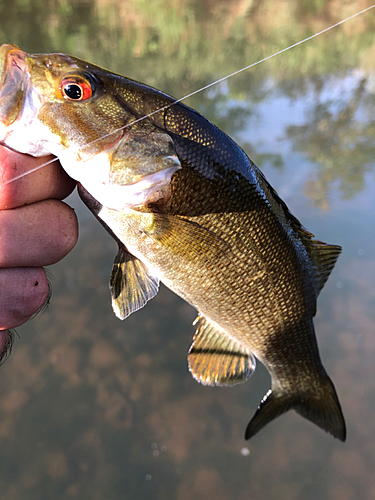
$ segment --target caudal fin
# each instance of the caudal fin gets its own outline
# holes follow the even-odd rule
[[[262,400],[255,414],[247,427],[245,434],[245,439],[249,439],[270,422],[277,417],[291,409],[293,409],[302,416],[331,434],[336,438],[344,442],[346,438],[346,429],[345,422],[337,395],[334,387],[328,376],[326,376],[315,393],[301,393],[295,394],[279,390],[269,391]]]

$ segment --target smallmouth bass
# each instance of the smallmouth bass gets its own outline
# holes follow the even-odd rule
[[[119,244],[110,279],[112,305],[117,316],[123,319],[146,304],[158,291],[159,280],[198,310],[197,328],[188,356],[189,369],[196,380],[206,385],[231,385],[247,380],[255,370],[255,357],[265,365],[271,376],[271,389],[264,398],[246,430],[246,439],[250,438],[274,418],[292,409],[342,441],[346,438],[345,422],[335,389],[321,362],[313,325],[317,298],[335,264],[341,249],[316,240],[291,213],[257,167],[231,139],[197,112],[157,90],[76,58],[61,54],[27,54],[14,45],[3,45],[0,50],[0,139],[3,144],[20,152],[40,156],[54,153],[70,176],[77,180],[80,197]]]

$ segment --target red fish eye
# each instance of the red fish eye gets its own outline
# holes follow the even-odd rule
[[[60,90],[62,95],[65,99],[72,100],[86,100],[92,96],[92,88],[89,82],[84,80],[80,80],[71,78],[67,78],[61,81]]]

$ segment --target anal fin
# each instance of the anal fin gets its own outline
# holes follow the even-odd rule
[[[205,317],[199,316],[197,319],[199,323],[194,338],[193,343],[188,354],[188,359],[189,369],[195,379],[205,385],[215,385],[219,386],[228,385],[232,385],[246,381],[251,376],[255,369],[256,364],[255,359],[250,351],[228,337],[215,325],[208,321]]]
[[[110,287],[113,309],[117,317],[123,320],[131,314],[141,308],[158,293],[159,279],[151,275],[146,265],[127,251],[123,246],[119,246],[118,252],[115,258],[110,278]]]

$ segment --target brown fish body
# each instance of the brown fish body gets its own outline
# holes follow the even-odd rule
[[[325,267],[314,276],[312,261],[320,246],[328,252],[328,269],[337,256],[338,247],[329,247],[313,241],[311,236],[289,212],[257,168],[247,157],[242,158],[256,182],[252,183],[248,178],[225,171],[221,164],[215,164],[219,174],[211,180],[184,160],[186,145],[180,156],[183,167],[172,176],[170,197],[164,205],[151,206],[139,212],[132,211],[121,213],[103,208],[93,209],[125,245],[130,253],[140,259],[162,279],[163,283],[196,308],[205,324],[214,325],[215,330],[244,348],[240,355],[250,351],[264,363],[271,375],[274,393],[282,392],[282,410],[277,406],[275,413],[294,407],[299,412],[297,397],[316,400],[318,395],[335,408],[338,404],[337,396],[320,360],[312,319],[316,310],[316,298],[327,276]],[[194,376],[202,383],[221,385],[235,383],[246,377],[243,373],[225,372],[222,378],[217,377],[216,364],[208,370],[202,368],[194,361],[194,343],[189,354],[189,365]],[[210,364],[210,352],[217,354],[221,349],[214,343],[208,343],[201,363]],[[345,433],[340,410],[336,420],[334,433],[343,440]],[[309,418],[319,422],[319,412],[313,409],[301,413]],[[248,438],[268,422],[255,423],[247,433]],[[206,157],[194,157],[194,167]]]
[[[345,440],[345,424],[335,390],[320,361],[312,320],[316,310],[316,299],[331,271],[340,252],[340,248],[315,241],[293,216],[257,168],[233,141],[198,113],[156,90],[71,57],[62,55],[27,55],[11,45],[3,49],[4,66],[2,73],[3,88],[21,81],[30,94],[23,102],[18,88],[13,95],[0,89],[0,114],[3,124],[5,144],[36,155],[52,153],[58,156],[67,172],[79,181],[82,199],[119,243],[119,252],[115,260],[110,282],[113,303],[116,314],[123,318],[143,305],[157,293],[159,279],[199,311],[198,326],[188,357],[190,370],[195,378],[204,384],[229,385],[246,380],[256,367],[253,354],[266,365],[272,379],[272,392],[268,393],[248,427],[246,436],[250,437],[275,417],[292,408],[341,440]],[[22,112],[16,121],[11,99]],[[30,138],[25,139],[21,133],[26,124]]]

